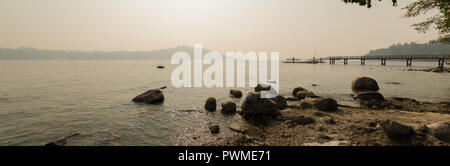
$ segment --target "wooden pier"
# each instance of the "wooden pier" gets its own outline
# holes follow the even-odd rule
[[[386,61],[389,59],[397,59],[395,60],[401,59],[405,59],[406,61],[406,66],[412,66],[412,63],[413,59],[437,60],[438,60],[438,67],[444,67],[445,61],[445,59],[450,59],[450,54],[442,54],[440,55],[399,55],[379,56],[335,56],[320,58],[320,60],[329,60],[329,64],[335,64],[336,59],[337,60],[342,60],[344,61],[344,65],[347,65],[349,59],[354,60],[359,60],[361,61],[361,65],[365,65],[366,60],[381,60],[381,65],[384,66],[386,65]]]

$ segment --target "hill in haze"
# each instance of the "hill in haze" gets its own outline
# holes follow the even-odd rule
[[[194,48],[186,46],[178,46],[180,47],[164,49],[152,51],[113,51],[109,52],[105,51],[74,51],[52,50],[46,50],[31,48],[26,48],[24,47],[15,49],[5,48],[0,48],[0,60],[169,60],[174,53],[179,51],[183,51],[188,52],[192,57]],[[204,54],[210,50],[204,49],[203,50]]]

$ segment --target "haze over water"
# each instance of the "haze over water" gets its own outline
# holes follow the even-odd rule
[[[203,108],[206,97],[215,96],[219,103],[223,101],[235,101],[240,107],[241,99],[232,99],[228,96],[230,88],[172,88],[170,80],[171,72],[178,65],[170,65],[169,61],[146,60],[142,61],[127,60],[119,61],[113,60],[91,61],[87,60],[75,61],[65,61],[52,60],[48,61],[0,61],[0,145],[42,145],[61,137],[79,133],[68,145],[180,145],[191,144],[196,138],[208,139],[209,133],[205,133],[209,123],[219,123],[222,129],[220,135],[234,134],[226,128],[230,122],[240,120],[239,116],[223,116],[220,112],[206,113]],[[379,61],[367,61],[367,66],[360,66],[358,61],[349,61],[350,65],[343,65],[341,61],[337,61],[336,65],[322,64],[280,64],[280,94],[288,98],[293,88],[300,86],[310,90],[321,96],[334,98],[341,104],[355,105],[351,96],[351,80],[359,76],[366,76],[371,77],[378,81],[381,93],[386,97],[396,96],[431,102],[450,101],[450,76],[446,73],[433,73],[418,71],[402,71],[407,68],[404,61],[388,61],[386,66],[380,66]],[[137,95],[151,88],[158,88],[164,86],[169,87],[163,91],[166,99],[163,105],[143,105],[134,103],[130,100]],[[413,62],[413,68],[435,67],[438,62]],[[244,95],[253,90],[252,87],[242,88]],[[156,69],[156,65],[164,65],[167,69],[160,70]],[[399,82],[401,85],[385,84],[388,82]],[[317,88],[311,85],[318,84]]]

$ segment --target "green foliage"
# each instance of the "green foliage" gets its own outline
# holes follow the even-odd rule
[[[413,2],[408,5],[404,8],[407,11],[405,15],[407,17],[415,17],[421,15],[427,14],[431,11],[438,11],[438,13],[432,16],[427,18],[426,20],[412,25],[417,31],[424,33],[430,29],[434,25],[434,29],[438,30],[439,33],[443,35],[439,40],[443,42],[448,42],[450,39],[450,0],[420,0]]]
[[[405,17],[416,17],[420,15],[424,15],[429,13],[431,11],[436,11],[436,14],[427,18],[423,21],[412,25],[418,32],[424,33],[432,27],[438,31],[442,35],[438,40],[445,43],[450,43],[450,0],[417,0],[407,5],[407,6],[401,9],[407,10],[406,11]],[[362,6],[367,6],[369,9],[372,5],[372,0],[342,0],[343,2],[348,3],[357,3]],[[393,5],[396,6],[397,4],[397,0],[392,0]]]
[[[372,6],[372,0],[342,0],[346,3],[356,3],[360,5],[361,6],[367,6],[369,8],[373,7]],[[392,0],[393,6],[397,6],[397,0]],[[380,1],[382,0],[377,0]]]

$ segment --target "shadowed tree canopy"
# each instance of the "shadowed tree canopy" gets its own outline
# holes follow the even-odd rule
[[[430,29],[431,27],[437,30],[441,36],[437,41],[448,43],[450,43],[450,0],[417,0],[407,5],[407,6],[401,9],[407,10],[406,11],[405,17],[415,17],[420,15],[424,15],[430,12],[434,12],[438,13],[427,18],[423,21],[412,25],[418,32],[424,33]],[[371,9],[372,5],[372,0],[342,0],[343,2],[348,3],[355,3],[361,6],[366,6]],[[392,0],[393,6],[397,6],[397,0]],[[379,0],[377,1],[383,1]]]

